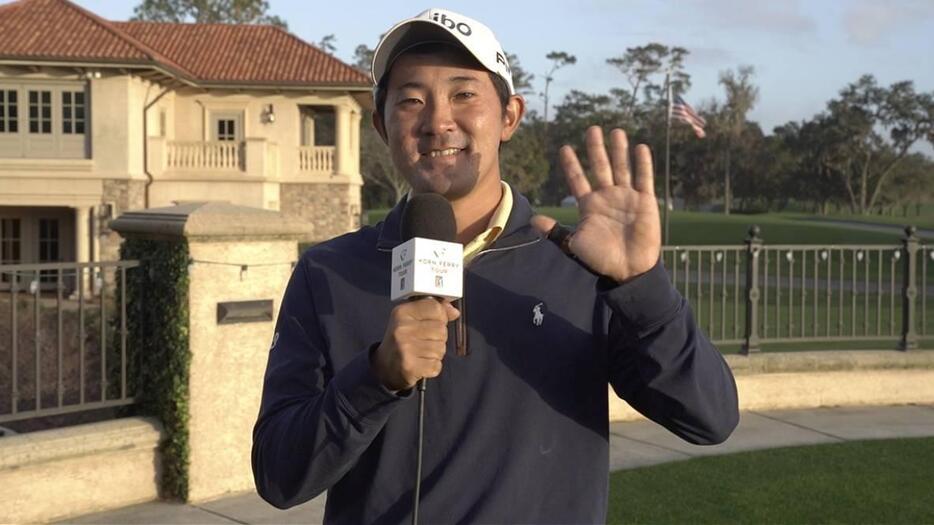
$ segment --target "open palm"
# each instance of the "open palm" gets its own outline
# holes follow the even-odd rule
[[[615,128],[610,134],[609,156],[600,127],[593,126],[586,131],[586,145],[594,182],[592,188],[573,149],[568,146],[561,147],[559,160],[571,192],[578,200],[580,219],[579,225],[569,239],[568,248],[583,263],[597,273],[619,282],[623,282],[648,271],[657,263],[661,248],[661,232],[657,200],[654,191],[653,170],[650,149],[644,145],[636,146],[633,157],[634,175],[631,169],[628,142],[624,131]],[[547,227],[547,220],[537,219],[538,228]]]

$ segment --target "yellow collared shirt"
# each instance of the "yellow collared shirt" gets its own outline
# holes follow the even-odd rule
[[[464,245],[463,256],[465,266],[469,264],[480,252],[490,246],[501,234],[505,227],[513,205],[513,198],[510,186],[501,180],[502,190],[502,196],[500,201],[490,220],[488,227],[486,230]]]

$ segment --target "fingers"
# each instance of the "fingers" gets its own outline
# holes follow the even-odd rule
[[[634,189],[641,192],[651,195],[655,195],[654,186],[654,172],[651,152],[648,146],[641,144],[635,148],[635,170]]]
[[[439,376],[440,372],[445,354],[449,331],[448,322],[458,317],[461,313],[447,301],[440,301],[429,297],[402,303],[396,306],[393,310],[382,341],[370,355],[371,370],[384,386],[390,390],[396,392],[413,387],[419,379]]]
[[[598,189],[610,186],[614,183],[613,170],[609,160],[604,142],[602,129],[598,126],[591,126],[586,130],[585,141],[591,170],[593,175],[596,188]]]
[[[406,319],[411,320],[426,320],[447,321],[447,312],[444,303],[432,297],[423,297],[400,304],[393,311],[393,315],[400,320]]]
[[[627,187],[631,185],[631,178],[628,139],[626,133],[622,130],[617,128],[611,131],[610,136],[610,154],[612,166],[613,182],[618,185],[623,187]]]
[[[591,191],[591,187],[584,174],[583,169],[573,149],[569,146],[565,145],[559,151],[559,162],[572,195],[579,199]]]
[[[654,195],[654,174],[650,149],[644,144],[637,145],[631,161],[627,134],[622,129],[615,129],[610,133],[609,156],[603,138],[602,130],[597,126],[592,126],[586,130],[585,139],[588,157],[596,189],[600,189],[614,185],[625,188],[632,187],[636,190]],[[570,146],[564,145],[559,152],[559,162],[572,195],[579,199],[592,191],[576,153]],[[540,226],[533,221],[533,226],[540,231],[548,224],[539,221]],[[636,167],[633,175],[632,164]]]
[[[455,320],[460,317],[461,314],[450,302],[446,301],[443,304],[446,316],[447,316],[447,321],[450,322]]]

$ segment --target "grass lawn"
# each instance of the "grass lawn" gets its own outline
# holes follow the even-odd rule
[[[918,216],[888,216],[872,215],[868,216],[848,214],[835,214],[826,216],[827,219],[844,220],[881,224],[888,224],[901,226],[910,224],[919,228],[934,229],[934,214],[930,213]]]
[[[613,473],[610,478],[608,523],[691,523],[934,523],[934,438],[857,442],[776,449],[697,459]]]
[[[802,220],[809,215],[794,213],[783,213],[748,215],[735,214],[728,216],[716,213],[674,211],[670,218],[671,245],[742,244],[747,236],[751,225],[758,225],[761,231],[760,235],[767,244],[844,244],[855,243],[892,244],[901,242],[902,234],[858,230],[835,225]],[[574,225],[578,220],[577,208],[541,207],[536,211],[554,218],[563,224]],[[389,212],[386,208],[368,212],[369,224],[376,224]]]

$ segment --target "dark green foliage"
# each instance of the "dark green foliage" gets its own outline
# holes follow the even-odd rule
[[[287,29],[287,23],[281,18],[267,13],[269,6],[267,0],[143,0],[135,7],[132,20],[162,22],[183,23],[225,23],[248,24],[265,24],[272,25]]]
[[[527,197],[534,203],[539,202],[541,191],[547,179],[549,168],[542,132],[542,122],[538,120],[528,120],[525,124],[519,127],[510,140],[501,146],[501,176],[503,180],[511,184]]]
[[[187,244],[184,240],[163,241],[140,239],[127,239],[121,247],[121,260],[140,260],[140,268],[127,272],[128,376],[134,379],[128,391],[135,392],[139,410],[144,414],[158,417],[162,422],[167,436],[161,446],[163,466],[162,485],[163,497],[187,501],[189,456],[188,433],[189,407],[189,375],[191,356],[189,345],[188,272],[189,256]]]

